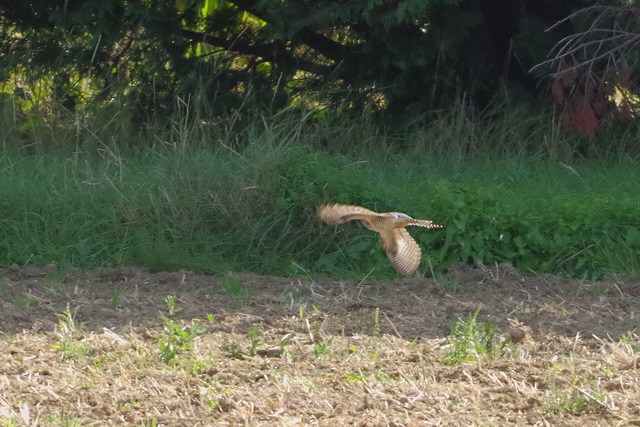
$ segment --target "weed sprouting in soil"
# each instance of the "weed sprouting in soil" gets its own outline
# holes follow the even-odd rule
[[[545,395],[544,403],[541,408],[543,412],[548,413],[558,414],[562,413],[577,414],[584,412],[597,411],[607,407],[606,401],[607,397],[607,393],[596,384],[590,384],[587,389],[577,386],[580,381],[576,378],[573,382],[570,392],[557,388],[553,378],[549,381],[549,388]]]
[[[325,357],[329,356],[331,352],[330,351],[330,342],[326,341],[320,341],[315,343],[314,342],[313,351],[314,355],[316,358]]]
[[[240,279],[236,277],[231,277],[221,281],[221,287],[226,291],[235,296],[240,296],[243,292],[243,288],[242,283]]]
[[[114,294],[112,298],[111,305],[112,308],[116,308],[118,304],[118,300],[125,290],[125,288],[123,287],[116,287]]]
[[[62,409],[59,414],[48,414],[42,418],[45,423],[54,423],[62,427],[78,427],[82,426],[82,422],[75,418],[70,414],[68,409]]]
[[[15,427],[19,426],[17,417],[12,417],[2,416],[1,420],[0,420],[2,423],[2,427]]]
[[[249,332],[249,336],[251,340],[251,345],[249,351],[249,355],[252,357],[256,356],[255,355],[255,351],[259,344],[259,339],[258,339],[262,334],[261,332],[262,328],[257,326],[253,326]]]
[[[225,339],[220,347],[223,352],[225,352],[227,357],[232,359],[243,360],[244,356],[242,351],[240,347],[237,343],[231,342],[227,339]]]
[[[72,311],[69,309],[69,305],[67,305],[67,310],[62,313],[55,313],[59,320],[58,324],[56,328],[56,333],[60,339],[56,344],[51,345],[52,348],[62,355],[62,360],[74,359],[79,356],[91,354],[91,347],[85,344],[77,343],[74,338],[74,334],[82,330],[84,326],[82,322],[78,324],[76,320],[77,308]]]
[[[624,346],[630,354],[640,353],[640,336],[633,332],[629,332],[621,335],[620,342]]]
[[[14,301],[13,304],[20,307],[28,307],[36,305],[39,305],[42,301],[38,299],[32,298],[27,298],[25,299],[19,299]]]
[[[477,317],[480,311],[480,306],[474,313],[469,315],[466,321],[459,319],[453,326],[451,335],[447,338],[446,349],[443,359],[445,363],[450,365],[467,362],[477,362],[484,358],[490,361],[498,358],[510,342],[496,334],[496,326],[490,321],[483,323],[477,322]]]
[[[363,373],[362,370],[358,370],[357,373],[347,374],[345,374],[346,378],[351,381],[355,382],[359,382],[361,384],[366,388],[368,387],[368,383],[366,379],[366,377]]]
[[[163,362],[168,363],[180,357],[178,356],[191,348],[190,341],[194,338],[203,333],[204,331],[195,321],[187,325],[182,327],[178,325],[171,319],[160,313],[161,316],[165,323],[165,335],[159,344],[160,350],[158,357]]]
[[[69,285],[63,281],[66,276],[65,272],[59,271],[54,271],[56,272],[51,272],[46,275],[45,279],[49,284],[48,288],[49,292],[56,294],[59,293],[65,293],[68,291]]]
[[[197,322],[193,321],[188,325],[182,326],[177,325],[174,320],[166,316],[160,311],[159,313],[165,324],[164,329],[164,334],[159,344],[160,352],[158,355],[158,359],[165,363],[168,363],[179,359],[181,354],[191,349],[190,341],[197,336],[202,334],[205,330],[200,327]],[[166,296],[165,301],[169,310],[170,317],[181,310],[175,306],[175,298],[172,296]]]
[[[157,427],[158,423],[157,424],[157,419],[156,417],[152,417],[148,419],[145,419],[142,423],[142,427]]]
[[[69,305],[67,305],[67,309],[62,313],[55,313],[59,320],[58,326],[61,334],[70,335],[78,331],[82,330],[84,326],[83,323],[78,324],[76,320],[77,308],[72,311],[69,309]]]
[[[165,298],[165,302],[167,305],[169,316],[173,316],[183,309],[178,307],[176,305],[175,297],[171,295],[169,295]]]

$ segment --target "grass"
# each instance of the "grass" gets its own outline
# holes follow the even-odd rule
[[[236,277],[231,277],[221,281],[221,287],[226,291],[235,296],[239,296],[243,293],[243,289],[242,284],[240,279]]]
[[[71,312],[67,304],[67,310],[62,313],[55,313],[59,320],[56,330],[56,333],[60,339],[56,344],[52,344],[51,348],[57,351],[61,356],[63,361],[74,359],[81,356],[91,355],[92,348],[85,344],[76,342],[73,335],[83,330],[83,324],[76,321],[77,308]]]
[[[582,412],[597,411],[606,408],[607,393],[596,385],[592,385],[586,390],[578,386],[578,380],[573,380],[572,391],[564,391],[556,387],[553,381],[550,381],[550,386],[544,400],[542,411],[555,414],[564,413],[578,414]]]
[[[500,358],[502,352],[510,343],[506,340],[497,336],[496,326],[490,321],[483,323],[477,321],[480,307],[474,313],[469,315],[466,321],[460,319],[453,325],[451,335],[447,338],[446,349],[443,359],[444,363],[450,365],[469,362],[479,362],[485,359],[492,361]]]
[[[432,219],[446,226],[443,230],[412,231],[424,251],[423,274],[432,273],[425,261],[428,257],[437,275],[456,262],[491,264],[510,261],[522,271],[552,272],[569,276],[597,278],[607,274],[640,271],[640,230],[640,169],[637,161],[623,154],[632,130],[613,140],[583,141],[557,132],[542,113],[525,115],[524,106],[490,121],[475,116],[463,106],[438,120],[382,134],[367,115],[348,121],[332,115],[318,116],[287,111],[270,118],[247,116],[198,121],[175,118],[169,127],[151,123],[139,131],[114,123],[116,113],[102,126],[98,116],[83,122],[85,127],[72,136],[64,125],[13,131],[0,156],[0,248],[0,266],[38,266],[56,262],[63,272],[65,266],[92,268],[125,265],[147,266],[153,270],[187,269],[221,274],[231,271],[286,276],[310,277],[329,275],[353,279],[397,277],[379,246],[379,238],[356,223],[333,228],[316,220],[315,209],[322,202],[356,203],[379,211],[403,211],[415,217]],[[585,143],[589,151],[602,151],[602,156],[589,161],[571,156]],[[508,96],[491,108],[497,111],[512,107]],[[554,139],[556,145],[543,148],[548,139]]]

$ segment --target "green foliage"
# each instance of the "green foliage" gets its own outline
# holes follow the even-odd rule
[[[555,382],[551,379],[548,392],[546,394],[544,403],[542,407],[544,412],[556,414],[566,413],[573,414],[579,414],[584,412],[597,411],[603,407],[607,395],[606,391],[595,385],[590,385],[586,390],[578,387],[578,379],[573,380],[572,388],[570,392],[559,389],[555,386]]]
[[[0,80],[24,114],[25,130],[52,125],[41,120],[40,112],[49,108],[59,117],[79,112],[83,118],[101,115],[101,107],[124,106],[141,123],[150,118],[168,118],[186,102],[194,102],[213,115],[257,109],[273,112],[291,105],[319,106],[336,111],[384,110],[393,115],[427,112],[453,104],[459,94],[466,93],[483,107],[504,81],[537,93],[536,79],[526,71],[545,58],[555,41],[544,30],[566,16],[567,11],[590,5],[590,1],[557,1],[552,4],[496,7],[490,2],[471,3],[458,0],[372,0],[353,2],[330,0],[312,4],[297,1],[243,0],[228,2],[213,0],[173,0],[76,2],[40,1],[1,4]]]
[[[125,290],[125,288],[121,287],[117,287],[112,298],[111,307],[115,309],[116,308],[118,304],[118,300],[120,296]]]
[[[165,324],[164,330],[165,335],[159,344],[160,352],[158,355],[158,359],[165,363],[168,363],[175,360],[179,360],[180,354],[192,348],[188,341],[205,332],[196,322],[192,322],[188,325],[182,327],[176,324],[174,320],[166,316],[160,311],[159,313]],[[176,306],[175,298],[168,295],[165,299],[169,312],[169,317],[182,310]]]
[[[251,339],[251,346],[249,350],[249,355],[252,357],[256,356],[255,355],[255,351],[259,343],[259,339],[258,339],[262,334],[261,330],[263,328],[255,326],[257,327],[252,327],[250,331],[249,332],[249,336]]]
[[[477,323],[477,317],[480,307],[474,313],[469,315],[467,321],[460,319],[453,326],[451,335],[447,338],[446,349],[443,362],[450,365],[467,362],[479,362],[483,356],[492,361],[500,357],[501,351],[508,345],[507,341],[496,336],[496,327],[490,320],[486,323]]]
[[[159,344],[160,352],[158,355],[158,359],[166,363],[179,359],[180,354],[190,349],[192,345],[188,342],[200,334],[204,333],[204,329],[200,328],[198,324],[194,322],[188,325],[182,327],[178,325],[171,319],[165,316],[160,311],[160,315],[165,323],[164,331],[165,335]]]
[[[240,297],[244,299],[249,299],[253,294],[253,288],[251,287],[244,286],[239,278],[235,277],[225,279],[221,281],[221,288],[235,297]]]
[[[640,353],[640,337],[632,332],[622,335],[620,339],[620,343],[624,345],[629,349],[631,353]]]
[[[226,353],[226,356],[233,359],[243,360],[244,358],[243,353],[238,344],[234,343],[230,343],[226,338],[221,346],[221,350]]]
[[[314,119],[291,112],[273,117],[250,117],[202,123],[197,113],[176,121],[174,131],[152,126],[135,136],[145,144],[130,143],[115,127],[121,116],[87,125],[87,133],[70,142],[65,139],[74,122],[61,120],[56,129],[32,131],[33,142],[23,149],[21,139],[9,139],[0,159],[0,266],[42,266],[55,262],[63,273],[68,265],[85,268],[131,265],[144,266],[154,270],[188,269],[228,275],[228,271],[303,277],[330,275],[353,279],[398,277],[381,247],[378,236],[356,222],[331,227],[317,220],[317,205],[335,202],[361,205],[377,211],[399,211],[445,225],[442,230],[407,229],[424,250],[420,273],[440,276],[449,266],[461,262],[474,265],[510,262],[523,272],[549,272],[575,277],[599,278],[616,272],[640,272],[640,208],[637,203],[639,177],[637,162],[625,154],[601,160],[573,159],[574,139],[545,125],[546,115],[534,116],[528,108],[514,108],[513,98],[506,94],[493,105],[494,119],[469,117],[464,106],[426,127],[407,128],[402,134],[382,133],[367,113],[358,121],[330,115]],[[626,135],[593,139],[594,147],[609,144],[612,152],[628,153],[639,136],[631,131]],[[243,297],[251,296],[251,289],[235,281],[222,282]],[[535,153],[535,140],[554,139],[552,150]],[[113,131],[124,141],[119,145],[92,136]],[[67,291],[61,275],[52,275],[51,291]]]
[[[157,427],[158,423],[157,422],[157,418],[155,417],[145,419],[142,423],[142,426],[145,427]]]
[[[330,355],[330,342],[324,341],[320,341],[315,343],[314,344],[314,354],[316,358],[322,357],[326,357]]]
[[[72,312],[67,305],[67,310],[62,313],[56,313],[56,315],[59,319],[58,328],[59,332],[63,335],[70,335],[74,333],[83,329],[84,325],[83,323],[78,324],[76,321],[77,308]]]
[[[17,417],[11,417],[5,416],[3,415],[1,420],[2,424],[2,427],[17,427],[18,425],[18,421]]]
[[[67,310],[62,313],[55,313],[59,320],[56,330],[56,332],[60,338],[59,342],[50,346],[56,351],[61,354],[63,360],[73,359],[77,357],[90,355],[92,350],[89,346],[79,343],[74,340],[74,334],[77,332],[82,330],[84,326],[82,323],[78,324],[76,320],[77,309],[71,312],[67,305]]]
[[[437,251],[437,269],[443,269],[459,261],[475,264],[493,265],[497,263],[510,262],[523,271],[551,271],[577,277],[598,278],[612,273],[611,266],[619,265],[620,253],[636,254],[638,249],[637,232],[639,224],[634,217],[639,213],[624,190],[616,195],[596,193],[578,177],[575,181],[562,176],[562,168],[539,171],[547,175],[540,184],[554,186],[553,179],[565,183],[557,186],[557,192],[541,196],[544,191],[530,187],[531,193],[519,193],[498,188],[483,193],[463,187],[452,187],[449,182],[438,183],[450,193],[441,200],[436,200],[435,205],[446,205],[449,217],[444,244]],[[543,197],[542,203],[536,203],[537,197]],[[516,182],[513,186],[515,191],[520,183]]]
[[[176,307],[175,297],[170,295],[165,298],[165,299],[169,312],[169,316],[172,316],[183,309]]]

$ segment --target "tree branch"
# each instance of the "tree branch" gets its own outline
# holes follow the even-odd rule
[[[183,29],[181,34],[187,39],[215,46],[221,47],[227,50],[239,53],[263,58],[265,60],[276,64],[287,65],[303,71],[307,71],[317,75],[327,76],[334,72],[336,67],[317,64],[313,62],[298,58],[293,57],[287,49],[282,41],[276,41],[260,45],[252,44],[240,39],[230,40],[200,32]]]
[[[316,33],[306,27],[293,36],[292,39],[298,39],[303,43],[320,53],[324,56],[337,62],[343,61],[347,54],[347,50],[345,46],[321,34]],[[257,0],[231,0],[231,2],[243,10],[251,14],[268,23],[272,24],[276,17],[269,16],[265,13],[262,13],[256,8]]]

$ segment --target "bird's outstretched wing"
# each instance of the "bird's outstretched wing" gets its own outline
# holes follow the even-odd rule
[[[407,275],[412,274],[417,268],[421,259],[421,249],[404,227],[410,225],[428,228],[443,228],[429,220],[414,219],[405,214],[397,212],[378,213],[362,207],[351,205],[335,204],[331,205],[323,205],[318,208],[318,215],[320,219],[329,224],[341,224],[353,220],[360,220],[368,229],[378,232],[382,239],[382,246],[394,268],[402,274]]]
[[[334,204],[330,205],[321,205],[318,209],[318,215],[321,220],[331,225],[344,223],[353,220],[368,220],[380,216],[380,214],[365,208],[359,206],[338,204]]]
[[[417,268],[421,260],[421,249],[405,228],[394,228],[379,231],[382,241],[382,246],[386,253],[391,263],[396,270],[402,274],[407,275],[412,274]]]

